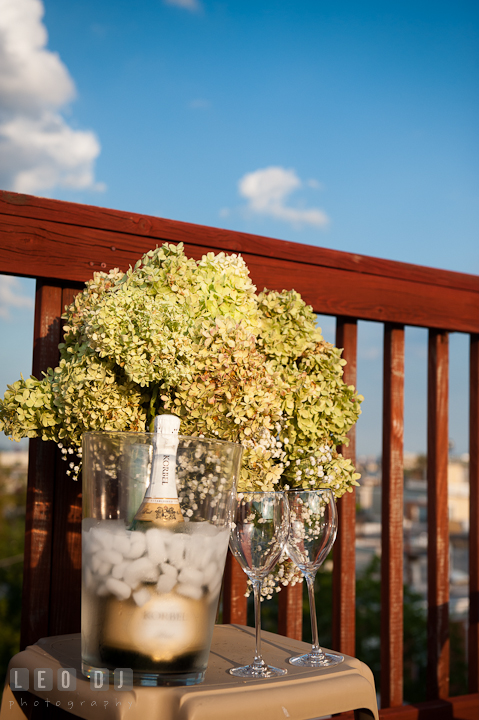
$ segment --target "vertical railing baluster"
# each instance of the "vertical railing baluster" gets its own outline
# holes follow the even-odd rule
[[[448,466],[448,333],[430,328],[429,333],[428,366],[428,454],[427,467],[428,521],[428,647],[427,692],[428,699],[447,698],[449,691],[449,553],[447,472]]]
[[[404,326],[387,323],[384,329],[383,419],[382,474],[382,544],[381,567],[381,707],[393,707],[402,705],[403,699],[403,449],[404,427]]]
[[[56,448],[56,466],[53,513],[52,540],[52,560],[49,635],[56,635],[79,632],[81,628],[81,537],[82,491],[81,481],[74,481],[71,476],[67,476],[68,463],[62,460],[60,451]],[[63,315],[65,306],[71,303],[79,288],[63,287],[62,292],[61,311]],[[76,456],[69,455],[69,462]],[[76,588],[77,592],[72,592],[72,588]]]
[[[247,598],[244,596],[247,588],[247,577],[236,559],[228,549],[223,582],[222,605],[222,622],[226,624],[247,624]]]
[[[333,648],[352,656],[355,654],[355,599],[356,593],[355,570],[355,547],[356,495],[354,491],[344,495],[338,502],[339,525],[337,538],[333,550]],[[357,320],[349,318],[337,317],[336,342],[337,347],[344,348],[343,357],[348,363],[344,368],[344,379],[346,383],[356,386],[357,366]],[[349,446],[341,446],[340,451],[344,456],[355,462],[355,427],[349,433]]]
[[[479,693],[479,334],[471,334],[470,341],[470,434],[469,447],[470,463],[469,467],[470,479],[470,519],[469,552],[469,622],[468,645],[468,657],[469,693]]]
[[[21,647],[34,643],[41,637],[49,635],[49,613],[51,598],[50,580],[51,575],[52,530],[55,475],[55,444],[36,438],[30,440],[25,533],[24,569],[22,599]],[[62,292],[61,287],[37,279],[34,328],[33,375],[41,379],[41,373],[50,366],[55,367],[58,360],[58,346],[60,339],[60,315],[62,311]]]
[[[278,633],[297,640],[302,640],[303,620],[303,583],[301,582],[293,586],[287,586],[282,588],[278,597]]]

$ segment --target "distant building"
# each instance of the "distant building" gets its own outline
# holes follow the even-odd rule
[[[404,454],[404,578],[406,583],[426,600],[427,591],[427,459],[424,455]],[[448,495],[450,558],[450,610],[452,619],[462,619],[467,611],[468,605],[468,545],[467,536],[469,529],[469,459],[466,455],[450,459],[448,466]],[[357,465],[362,475],[357,493],[358,507],[356,549],[356,566],[359,574],[365,569],[373,556],[381,554],[381,463],[377,458],[375,462],[370,458],[359,458]]]
[[[0,451],[0,467],[7,467],[11,468],[17,465],[20,469],[25,470],[28,468],[28,451],[22,450],[16,450],[12,451]]]
[[[468,458],[452,459],[448,464],[448,501],[450,532],[469,532],[469,467]]]

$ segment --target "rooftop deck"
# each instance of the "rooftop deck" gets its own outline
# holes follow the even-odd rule
[[[280,290],[295,288],[317,313],[336,316],[336,344],[344,349],[346,382],[356,385],[357,320],[371,320],[384,324],[383,418],[382,445],[382,511],[381,716],[401,719],[450,717],[467,718],[479,717],[479,277],[329,250],[223,230],[111,210],[0,192],[0,273],[37,278],[33,375],[57,363],[63,309],[95,270],[126,269],[146,251],[165,241],[184,243],[186,254],[197,259],[207,251],[242,252],[256,286]],[[49,635],[78,632],[80,622],[80,542],[81,488],[66,478],[55,445],[34,440],[30,445],[22,636],[23,646]],[[403,706],[403,503],[404,331],[406,324],[428,328],[428,434],[427,495],[428,519],[428,702],[421,707]],[[448,433],[448,335],[452,331],[470,335],[469,592],[468,642],[469,696],[449,698],[449,534],[447,496]],[[340,529],[334,552],[333,647],[349,655],[355,655],[355,495],[350,493],[339,501]],[[246,621],[245,576],[231,557],[227,565],[223,621],[242,624]],[[301,592],[298,586],[280,592],[279,632],[294,638],[301,638]],[[355,460],[355,439],[353,430],[349,446],[341,452]]]

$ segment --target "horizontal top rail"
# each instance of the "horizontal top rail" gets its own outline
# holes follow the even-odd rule
[[[271,290],[296,289],[316,312],[382,322],[393,322],[454,331],[479,333],[479,277],[465,274],[327,249],[226,230],[97,207],[46,199],[0,191],[0,273],[84,282],[97,270],[109,270],[115,267],[125,270],[144,252],[166,241],[185,243],[185,252],[196,259],[211,249],[241,253],[250,268],[252,278],[259,289],[267,285]]]

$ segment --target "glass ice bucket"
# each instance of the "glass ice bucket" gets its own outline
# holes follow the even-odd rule
[[[119,433],[95,432],[84,434],[83,441],[82,600],[82,670],[89,678],[95,670],[107,671],[112,678],[116,669],[129,669],[134,683],[143,685],[192,684],[202,682],[206,670],[228,545],[231,504],[241,463],[242,447],[237,444],[194,437],[179,436],[176,464],[178,498],[184,521],[166,525],[134,520],[149,485],[154,433]]]

